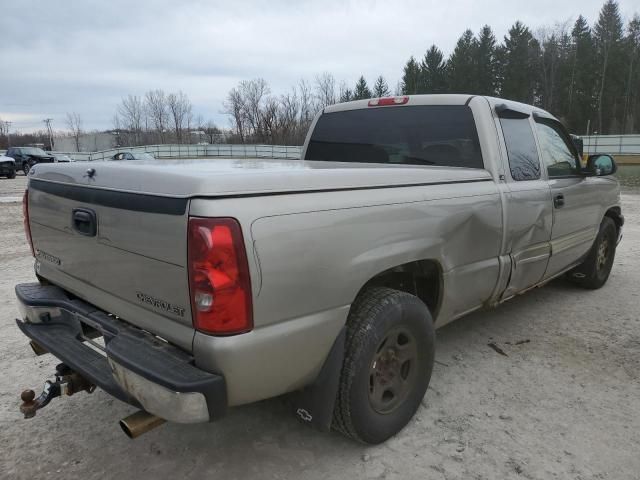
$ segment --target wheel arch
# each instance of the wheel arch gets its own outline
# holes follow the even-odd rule
[[[443,294],[443,270],[440,262],[434,259],[423,259],[405,263],[391,267],[377,273],[367,280],[357,293],[356,298],[369,288],[382,286],[409,293],[416,296],[426,304],[435,322],[440,310]]]
[[[604,216],[612,219],[616,225],[617,235],[619,235],[621,229],[624,223],[624,218],[621,211],[621,207],[615,206],[610,208],[606,211]]]

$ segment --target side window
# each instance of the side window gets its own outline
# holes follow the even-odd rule
[[[535,180],[540,178],[540,163],[536,145],[530,123],[528,118],[500,118],[500,122],[504,137],[507,150],[511,176],[515,181]]]
[[[540,144],[541,152],[542,157],[550,178],[555,177],[561,177],[575,175],[579,174],[577,160],[574,155],[570,141],[558,126],[551,122],[536,122],[536,127]]]

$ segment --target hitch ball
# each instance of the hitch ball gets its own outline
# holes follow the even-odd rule
[[[22,405],[20,407],[20,411],[24,414],[24,418],[30,418],[34,417],[36,413],[35,402],[34,403],[35,396],[35,392],[29,388],[28,390],[24,390],[21,394]]]

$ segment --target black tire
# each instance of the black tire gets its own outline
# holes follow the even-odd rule
[[[568,273],[568,278],[574,283],[586,289],[599,289],[604,285],[609,277],[614,262],[617,236],[617,229],[613,220],[609,217],[605,217],[602,222],[596,239],[583,263]]]
[[[31,167],[30,166],[27,162],[24,162],[22,168],[22,170],[25,176],[27,176]]]
[[[375,287],[365,291],[355,300],[349,315],[344,359],[334,413],[333,428],[352,439],[369,444],[381,443],[401,430],[411,419],[419,407],[428,387],[434,363],[435,343],[435,332],[431,315],[425,304],[415,296],[408,293],[387,288]]]
[[[15,168],[12,172],[7,175],[7,178],[10,179],[14,179],[16,176]]]

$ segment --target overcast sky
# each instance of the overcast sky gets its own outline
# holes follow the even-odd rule
[[[62,1],[0,0],[0,119],[13,121],[12,129],[27,131],[42,128],[42,118],[54,118],[54,129],[64,129],[65,112],[79,112],[87,130],[112,128],[112,117],[121,98],[129,94],[141,95],[149,89],[182,90],[190,97],[197,113],[227,128],[227,118],[220,113],[226,93],[241,80],[262,77],[270,84],[273,93],[282,93],[301,78],[312,80],[317,73],[328,71],[351,86],[362,73],[370,83],[382,73],[393,90],[410,55],[420,58],[431,44],[436,43],[447,56],[466,27],[476,32],[485,24],[490,24],[499,41],[518,18],[535,32],[542,26],[574,20],[580,12],[593,24],[604,0],[459,0],[355,1],[317,0],[312,2],[277,0],[262,1],[164,0],[102,0]],[[620,0],[620,6],[626,22],[638,8],[636,0]]]

